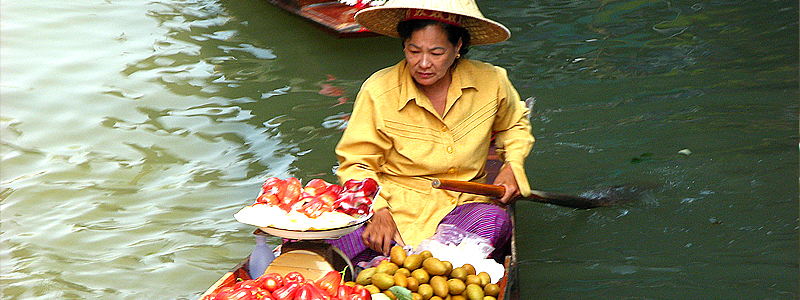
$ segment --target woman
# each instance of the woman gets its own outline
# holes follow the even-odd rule
[[[464,58],[470,44],[489,44],[505,40],[511,35],[505,27],[483,17],[474,1],[465,0],[448,2],[415,0],[388,1],[385,5],[363,10],[356,15],[356,20],[371,31],[399,38],[403,41],[404,60],[394,66],[378,71],[365,81],[357,97],[349,123],[336,149],[340,164],[337,174],[340,180],[374,178],[383,187],[374,204],[375,213],[370,223],[351,234],[332,242],[352,258],[359,254],[365,255],[388,254],[393,243],[415,246],[433,234],[440,223],[452,224],[490,239],[496,248],[501,249],[509,239],[510,221],[505,211],[485,197],[432,189],[430,179],[437,178],[483,182],[486,175],[484,169],[488,150],[493,137],[505,162],[493,184],[504,186],[507,192],[499,201],[505,204],[521,194],[526,196],[531,192],[522,165],[533,143],[527,116],[529,112],[510,82],[504,69]]]

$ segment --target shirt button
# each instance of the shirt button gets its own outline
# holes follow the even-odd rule
[[[453,198],[450,200],[451,204],[456,204],[456,198]]]
[[[445,125],[444,124],[441,128],[442,133],[443,132],[447,132],[448,131],[448,127]]]
[[[452,146],[448,146],[446,150],[447,150],[448,153],[452,154],[453,152],[453,148]]]
[[[449,174],[454,174],[455,172],[455,168],[449,168],[447,172]]]

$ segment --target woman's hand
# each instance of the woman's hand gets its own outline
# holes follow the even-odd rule
[[[391,244],[392,240],[396,241],[398,245],[405,246],[404,242],[397,228],[390,211],[384,208],[375,212],[370,222],[365,227],[365,229],[362,235],[362,242],[368,247],[387,256],[390,254]]]
[[[505,193],[498,201],[503,204],[510,204],[514,198],[521,196],[515,177],[511,168],[508,164],[504,164],[494,181],[492,184],[505,187]]]

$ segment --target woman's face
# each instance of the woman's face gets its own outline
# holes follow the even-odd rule
[[[404,53],[412,77],[416,83],[425,86],[430,86],[440,82],[444,78],[448,78],[450,69],[455,60],[462,43],[459,41],[458,45],[454,45],[449,42],[445,30],[439,26],[435,25],[429,25],[412,33],[409,39],[404,42]]]

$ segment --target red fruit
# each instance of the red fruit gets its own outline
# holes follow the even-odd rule
[[[281,200],[285,191],[285,181],[274,177],[269,177],[262,186],[261,194],[272,194],[276,195]]]
[[[294,177],[290,177],[284,180],[284,181],[286,185],[291,185],[298,186],[302,188],[302,185],[298,179]]]
[[[265,299],[264,297],[268,295],[271,298],[266,298],[267,299],[273,299],[271,295],[271,293],[264,289],[257,287],[250,287],[252,288],[247,288],[239,290],[239,291],[243,291],[245,292],[245,296],[240,299],[245,300],[243,299],[252,300],[263,300]]]
[[[301,287],[295,296],[295,300],[327,300],[331,298],[327,293],[323,291],[312,282],[309,282]]]
[[[304,276],[300,273],[296,271],[294,271],[287,273],[284,277],[284,281],[286,284],[294,282],[302,283],[306,281]]]
[[[292,210],[292,207],[288,205],[281,203],[278,206],[280,209],[288,213],[289,212]]]
[[[342,281],[342,275],[337,271],[330,271],[322,277],[316,281],[317,286],[328,293],[330,295],[336,295],[339,287]]]
[[[339,298],[340,299],[345,299],[351,294],[352,288],[352,287],[345,285],[339,285],[339,286],[335,295],[335,297]]]
[[[304,188],[301,193],[299,197],[301,200],[305,198],[315,198],[320,193],[314,193],[314,191],[310,192],[307,191],[307,188]]]
[[[325,192],[316,197],[315,199],[319,199],[327,205],[333,207],[334,204],[337,199],[337,195],[332,192]]]
[[[268,190],[270,187],[275,186],[284,181],[276,177],[271,177],[266,179],[262,186],[262,192]]]
[[[255,280],[249,279],[251,280],[246,280],[238,282],[234,285],[234,290],[245,289],[254,287],[258,287],[258,285]]]
[[[318,198],[313,199],[313,200],[306,203],[301,207],[297,211],[301,212],[307,216],[311,218],[316,218],[320,216],[324,212],[332,211],[332,206],[327,205],[326,203],[322,201]]]
[[[348,192],[353,195],[354,198],[362,197],[366,197],[369,196],[362,191],[363,190],[359,190],[354,192]]]
[[[257,198],[256,203],[263,203],[276,206],[280,204],[280,200],[278,198],[275,194],[268,193],[264,193],[266,194],[263,194]]]
[[[352,193],[343,193],[338,195],[338,197],[334,204],[335,207],[346,206],[351,206],[354,202],[354,197]]]
[[[277,273],[270,273],[260,276],[256,281],[256,285],[270,292],[272,292],[276,290],[284,285],[284,281],[281,275]]]
[[[303,190],[299,196],[299,201],[303,202],[304,201],[308,201],[312,199],[317,197],[320,193],[315,194],[313,193],[309,193],[304,190]]]
[[[359,0],[355,5],[353,5],[357,10],[363,9],[369,6],[368,2]]]
[[[372,199],[367,197],[356,197],[353,202],[357,206],[358,206],[362,204],[369,205],[372,203]]]
[[[290,206],[299,200],[302,190],[302,186],[299,181],[299,180],[293,177],[291,177],[285,180],[285,191],[280,198],[282,203],[286,204]]]
[[[376,193],[378,189],[378,185],[377,181],[371,178],[367,178],[363,180],[360,190],[364,192],[365,195],[372,196]]]
[[[219,291],[215,296],[214,300],[236,300],[251,299],[253,294],[248,290],[244,289],[235,289],[232,287],[227,287]]]
[[[257,292],[253,294],[253,298],[251,299],[262,300],[275,300],[270,291],[267,291],[269,290],[259,288]]]
[[[341,193],[343,189],[343,187],[339,185],[335,184],[331,184],[326,188],[326,192],[332,192],[337,195]]]
[[[355,214],[360,215],[365,215],[369,214],[370,210],[369,206],[367,205],[361,204],[363,205],[359,205],[355,210]]]
[[[215,294],[213,299],[218,300],[224,300],[231,299],[231,297],[234,293],[234,288],[232,287],[225,287],[221,289]]]
[[[366,179],[360,180],[351,179],[345,182],[344,186],[344,190],[352,192],[361,191],[366,195],[371,195],[375,193],[378,189],[378,185],[377,181],[371,178],[364,178]]]
[[[315,196],[327,190],[329,184],[328,183],[321,179],[312,179],[312,180],[308,182],[304,188],[304,191],[311,193]]]
[[[312,198],[320,194],[325,191],[325,188],[309,187],[307,186],[302,189],[301,198],[304,197],[312,197]]]
[[[353,179],[350,179],[345,182],[343,186],[343,191],[348,191],[353,192],[358,191],[361,185],[361,181]]]
[[[301,211],[302,207],[306,204],[305,202],[297,201],[290,206],[290,210],[297,211]]]
[[[327,188],[330,184],[325,181],[321,179],[316,178],[311,180],[306,184],[306,186],[321,187]]]
[[[347,299],[354,300],[370,300],[371,298],[371,294],[364,286],[360,285],[354,285],[350,294]]]
[[[303,282],[297,282],[293,281],[288,283],[282,287],[274,291],[271,295],[277,300],[291,300],[295,299],[295,296],[299,290],[302,286]]]

